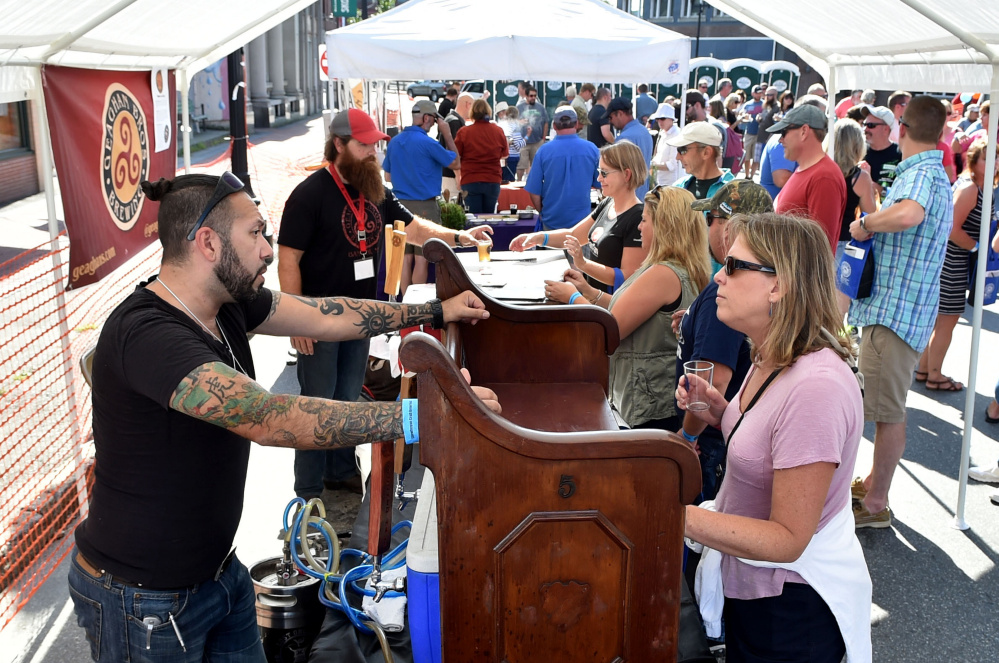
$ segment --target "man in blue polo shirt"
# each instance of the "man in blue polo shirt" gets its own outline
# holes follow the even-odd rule
[[[736,397],[751,364],[750,349],[745,335],[732,329],[717,319],[716,297],[718,286],[712,279],[687,310],[675,313],[673,322],[678,341],[677,362],[677,377],[682,380],[684,362],[699,360],[714,362],[713,385],[730,400]],[[749,180],[741,179],[726,183],[712,197],[692,203],[692,209],[707,212],[709,248],[713,260],[724,259],[727,252],[725,228],[730,217],[736,214],[752,214],[772,212],[773,206],[769,195],[763,187]],[[721,430],[707,425],[692,413],[686,413],[679,433],[691,444],[698,445],[702,476],[702,497],[706,500],[714,499],[725,471],[726,443]]]
[[[576,133],[578,120],[575,110],[569,106],[561,106],[555,111],[553,126],[557,136],[538,150],[533,167],[528,176],[525,189],[531,196],[534,207],[540,211],[541,229],[545,231],[572,227],[591,213],[590,192],[592,187],[598,187],[597,174],[599,159],[599,149],[592,143],[579,137]]]
[[[393,193],[411,213],[439,224],[441,220],[437,199],[441,192],[443,167],[459,170],[460,162],[450,128],[433,103],[425,99],[415,102],[412,112],[414,122],[389,142],[383,163],[385,179],[392,183]],[[419,247],[407,244],[403,268],[401,289],[403,294],[410,283],[426,283],[428,273],[428,266]],[[446,148],[428,135],[428,130],[436,124]]]
[[[653,154],[653,143],[651,135],[647,128],[634,118],[631,101],[623,97],[616,97],[608,104],[607,115],[610,123],[618,132],[615,143],[626,140],[638,146],[642,153],[646,164],[650,164]],[[636,195],[641,201],[649,190],[647,181],[641,184],[636,191]]]

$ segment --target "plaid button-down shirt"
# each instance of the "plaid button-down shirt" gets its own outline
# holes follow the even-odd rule
[[[921,223],[904,231],[876,233],[872,250],[875,263],[875,275],[871,295],[865,299],[852,301],[848,319],[856,326],[882,325],[891,329],[916,351],[922,352],[926,347],[934,325],[939,303],[940,277],[948,239],[953,223],[953,201],[949,181],[942,164],[942,151],[928,150],[905,159],[896,167],[896,176],[883,205],[887,207],[901,200],[913,200],[924,209],[924,218]]]

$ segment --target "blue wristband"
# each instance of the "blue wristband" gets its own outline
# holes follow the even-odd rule
[[[574,302],[583,296],[580,293],[576,292],[570,298],[568,302],[570,304],[574,304]]]
[[[622,270],[615,268],[614,271],[614,286],[615,290],[621,287],[625,280]]]
[[[405,442],[407,444],[419,443],[418,406],[418,399],[402,399],[402,424]]]
[[[542,246],[547,246],[549,241],[549,235],[548,233],[544,233],[544,240],[542,244]]]
[[[697,442],[699,436],[693,436],[687,433],[685,429],[681,428],[680,433],[689,443],[693,444]]]

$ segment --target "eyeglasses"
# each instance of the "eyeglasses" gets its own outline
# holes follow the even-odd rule
[[[685,155],[691,148],[698,148],[703,146],[699,144],[689,144],[685,146],[677,147],[677,153],[681,155]]]
[[[206,206],[192,229],[187,236],[187,241],[193,241],[197,232],[202,226],[210,213],[224,198],[243,189],[245,185],[240,179],[230,172],[227,171],[222,174],[212,195]]]
[[[732,276],[735,271],[739,270],[754,271],[776,275],[775,267],[767,266],[734,258],[730,255],[725,258],[723,263],[725,272],[727,276]]]
[[[796,126],[791,126],[787,127],[779,132],[778,132],[781,137],[785,136],[790,132],[794,131],[801,128],[807,125],[798,125]]]
[[[868,122],[864,122],[864,126],[867,128],[872,129],[872,130],[878,127],[884,126],[888,126],[884,123]]]
[[[602,178],[606,178],[609,174],[621,172],[622,171],[611,171],[600,169],[598,169],[598,173]]]
[[[707,226],[710,228],[715,219],[727,220],[730,216],[723,214],[719,213],[714,210],[710,210],[712,211],[707,212]]]
[[[898,121],[900,125],[906,127],[907,129],[912,127],[903,119],[900,118]]]

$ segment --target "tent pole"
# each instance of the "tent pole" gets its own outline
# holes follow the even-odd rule
[[[827,105],[828,131],[827,135],[828,139],[826,153],[831,156],[835,154],[835,136],[834,129],[837,119],[835,110],[836,106],[835,99],[835,95],[838,88],[836,67],[830,64],[828,77],[826,83],[828,85],[827,94]]]
[[[993,182],[996,171],[996,149],[987,149],[985,180],[982,205],[984,211],[980,228],[975,289],[976,295],[973,314],[971,355],[969,369],[969,382],[967,386],[964,413],[964,425],[959,473],[959,487],[953,527],[965,531],[969,526],[964,517],[965,512],[971,441],[975,411],[976,385],[983,311],[983,299],[987,250],[989,244],[994,190]],[[993,62],[992,72],[991,99],[999,99],[999,60]],[[990,114],[987,130],[990,137],[996,136],[999,129],[999,113]]]
[[[38,97],[33,103],[35,122],[38,132],[38,148],[41,157],[50,241],[50,245],[57,310],[66,312],[66,277],[58,253],[59,229],[55,198],[55,183],[50,130],[48,123],[40,65],[35,70]],[[80,416],[74,382],[73,358],[67,313],[59,317],[60,342],[63,365],[65,369],[64,378],[66,393],[66,404],[70,413],[70,435],[73,442],[74,466],[73,474],[76,487],[80,518],[86,518],[89,511],[89,498],[86,480],[83,446],[86,442],[82,437],[80,426]]]
[[[190,174],[191,163],[190,148],[190,128],[189,93],[188,72],[186,68],[178,71],[179,77],[178,87],[181,95],[182,132],[184,173]]]

